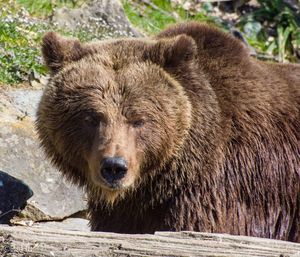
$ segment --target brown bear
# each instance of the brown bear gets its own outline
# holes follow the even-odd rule
[[[249,56],[248,50],[243,43],[231,36],[211,26],[190,22],[171,26],[153,38],[123,38],[83,44],[76,40],[64,38],[52,32],[44,35],[42,50],[45,62],[51,73],[51,78],[45,90],[38,108],[37,129],[41,143],[48,156],[67,178],[85,189],[88,196],[91,229],[95,231],[106,231],[124,233],[153,233],[157,231],[171,231],[190,230],[272,238],[300,242],[300,66],[291,64],[278,64],[259,61]]]

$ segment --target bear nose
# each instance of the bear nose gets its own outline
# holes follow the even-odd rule
[[[121,157],[107,157],[102,160],[101,167],[101,174],[104,179],[113,187],[116,183],[124,177],[128,169],[127,164],[127,162]]]

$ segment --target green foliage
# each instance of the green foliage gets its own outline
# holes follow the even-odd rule
[[[17,3],[23,6],[32,14],[40,16],[46,16],[50,15],[54,7],[53,4],[53,2],[48,0],[36,0],[38,1],[32,0],[17,0]]]
[[[42,17],[51,15],[54,8],[59,7],[66,6],[72,8],[73,8],[83,3],[85,1],[73,0],[16,0],[18,4],[26,8],[29,13],[36,16],[42,16]]]
[[[158,32],[165,28],[168,25],[176,22],[180,22],[186,20],[198,20],[198,21],[214,23],[220,25],[221,25],[221,21],[217,18],[208,15],[212,8],[211,4],[207,3],[205,8],[199,12],[191,13],[178,6],[177,7],[173,6],[169,0],[136,1],[128,0],[122,0],[125,12],[127,16],[133,25],[148,34],[153,34]],[[151,2],[151,4],[145,4],[145,2]]]
[[[99,36],[88,31],[82,28],[74,32],[59,30],[40,19],[34,17],[43,17],[51,15],[53,8],[64,6],[71,7],[78,7],[86,1],[80,0],[0,0],[0,83],[11,84],[16,84],[26,80],[31,72],[35,72],[41,74],[45,74],[46,70],[42,63],[40,51],[40,41],[42,36],[46,31],[55,30],[65,35],[77,37],[84,41],[92,40]],[[279,61],[296,61],[296,51],[300,52],[300,8],[296,9],[288,5],[282,0],[258,0],[260,7],[247,15],[241,16],[237,25],[245,34],[249,43],[260,52],[271,55],[276,55]],[[214,17],[213,6],[210,2],[201,3],[201,8],[194,11],[187,11],[181,5],[173,6],[170,0],[122,0],[124,6],[125,12],[132,23],[143,32],[150,35],[156,33],[165,28],[168,24],[188,20],[195,20],[212,23],[226,30],[230,29],[230,24],[225,22],[219,17]]]
[[[124,9],[127,16],[133,25],[145,32],[150,34],[158,32],[162,29],[168,24],[176,22],[176,20],[171,13],[173,9],[169,1],[155,1],[159,2],[157,6],[162,9],[158,10],[155,10],[149,6],[141,5],[136,3],[134,4],[130,1],[125,0],[123,3]],[[166,8],[170,11],[165,11]]]
[[[295,51],[300,48],[300,15],[299,10],[295,10],[292,6],[287,5],[283,0],[257,0],[260,3],[261,7],[240,20],[240,24],[243,28],[250,41],[257,41],[256,46],[259,46],[262,51],[271,54],[278,56],[278,61],[283,62],[288,60],[291,61],[296,61]],[[247,28],[255,25],[259,24],[260,29],[258,29],[251,34],[247,32]]]
[[[0,15],[0,82],[11,84],[15,84],[27,79],[27,75],[32,71],[43,73],[46,71],[41,63],[40,52],[36,42],[40,42],[41,35],[45,29],[43,24],[32,23],[28,21],[26,17],[23,17],[23,10],[15,11],[17,10],[14,6],[8,10],[7,7],[2,6],[2,12]]]
[[[281,62],[288,61],[296,61],[296,51],[300,51],[300,11],[288,5],[282,0],[258,0],[260,7],[246,15],[241,16],[237,25],[244,33],[249,43],[260,52],[269,55],[273,55],[277,56],[277,60]],[[130,21],[137,27],[149,34],[157,33],[171,23],[187,20],[195,20],[212,23],[228,31],[231,25],[223,21],[218,17],[212,16],[212,4],[208,2],[202,4],[201,9],[194,12],[186,11],[180,6],[174,7],[169,0],[155,0],[151,1],[123,0],[126,14]],[[154,7],[144,2],[151,2],[156,6]]]
[[[78,30],[74,32],[60,30],[39,19],[33,17],[29,17],[27,11],[13,1],[5,0],[7,1],[0,2],[0,7],[2,11],[0,14],[0,83],[15,85],[28,80],[28,76],[30,73],[45,74],[46,70],[41,58],[40,45],[41,39],[46,31],[55,30],[64,35],[76,37],[83,41],[88,41],[94,39],[94,35],[84,30]],[[38,1],[31,1],[37,4],[45,0]],[[32,0],[20,0],[28,3]]]

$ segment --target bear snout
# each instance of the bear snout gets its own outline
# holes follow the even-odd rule
[[[124,178],[127,172],[128,168],[128,167],[127,163],[125,159],[121,157],[107,157],[102,160],[100,168],[100,172],[102,177],[111,189],[112,188],[117,188],[121,187],[120,181]]]

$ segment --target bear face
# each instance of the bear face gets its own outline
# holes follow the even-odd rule
[[[136,185],[149,176],[154,176],[154,172],[174,157],[180,150],[190,126],[191,112],[191,105],[180,84],[167,73],[166,69],[176,71],[181,65],[194,65],[193,60],[195,52],[194,40],[184,35],[170,40],[147,41],[132,39],[107,41],[84,45],[75,40],[65,39],[54,33],[48,33],[43,39],[43,53],[45,61],[51,72],[52,76],[41,100],[38,111],[37,128],[42,144],[48,155],[67,177],[74,182],[91,188],[99,192],[102,198],[111,203],[127,191],[136,188]]]

